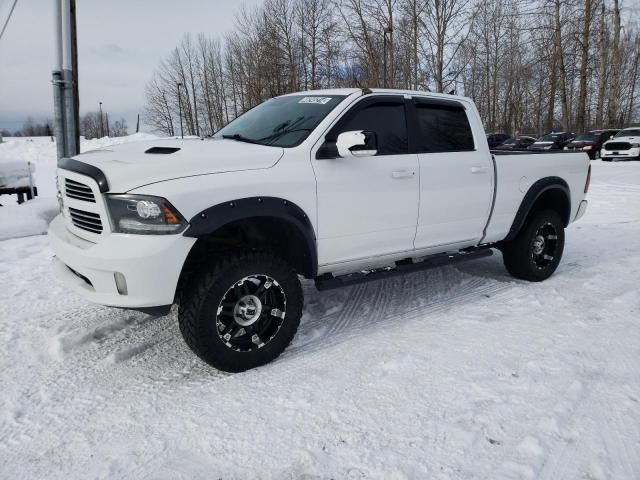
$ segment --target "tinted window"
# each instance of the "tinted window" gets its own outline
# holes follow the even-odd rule
[[[579,135],[574,139],[577,141],[597,141],[600,135],[601,134],[595,133],[586,133],[588,134],[583,134]]]
[[[216,133],[214,137],[230,137],[237,136],[237,140],[281,147],[291,147],[299,144],[309,135],[326,115],[346,97],[335,95],[293,95],[274,98],[268,100],[243,114]]]
[[[547,134],[539,139],[538,141],[543,142],[554,142],[562,140],[563,136],[563,134]]]
[[[430,152],[469,151],[474,149],[474,145],[472,133],[465,111],[462,107],[454,107],[417,103],[416,108],[418,120],[419,136],[417,141],[419,152]]]
[[[389,101],[380,101],[368,105],[359,109],[350,115],[339,127],[333,136],[337,137],[339,133],[348,131],[359,130],[374,132],[377,136],[378,150],[378,155],[406,154],[408,150],[408,139],[406,125],[404,103]]]
[[[623,130],[616,134],[615,137],[621,137],[636,136],[640,136],[640,129],[626,129],[628,130]]]

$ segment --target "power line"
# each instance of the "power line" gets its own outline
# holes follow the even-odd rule
[[[18,0],[14,0],[13,4],[10,10],[7,18],[0,33],[0,40],[1,40],[8,24],[10,20],[17,3]]]

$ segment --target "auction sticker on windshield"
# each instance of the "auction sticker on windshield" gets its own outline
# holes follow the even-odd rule
[[[324,104],[328,103],[332,99],[329,97],[303,97],[298,103],[322,104]]]

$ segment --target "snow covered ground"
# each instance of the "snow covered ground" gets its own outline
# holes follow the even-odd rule
[[[116,478],[415,479],[527,478],[544,479],[640,479],[640,162],[607,164],[597,161],[594,166],[589,210],[584,218],[568,230],[565,256],[555,276],[540,285],[517,281],[505,274],[499,253],[488,259],[329,292],[319,292],[307,284],[305,314],[294,344],[273,364],[241,374],[222,374],[199,361],[182,342],[175,314],[160,318],[92,305],[53,283],[46,235],[0,241],[0,478]]]

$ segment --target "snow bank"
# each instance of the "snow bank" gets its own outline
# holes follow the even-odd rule
[[[0,240],[43,234],[47,232],[48,225],[53,218],[57,215],[59,210],[57,202],[55,198],[48,197],[44,198],[37,197],[20,205],[6,205],[0,208]],[[2,196],[0,200],[4,199],[10,197]]]

